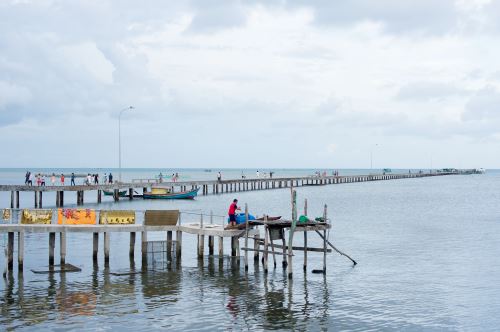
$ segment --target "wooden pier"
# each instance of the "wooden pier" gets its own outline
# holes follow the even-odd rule
[[[20,192],[32,192],[34,196],[34,208],[43,208],[43,194],[47,192],[56,192],[56,207],[63,207],[65,202],[64,197],[65,192],[77,192],[77,205],[83,205],[85,194],[93,192],[97,194],[97,204],[102,201],[103,191],[112,192],[115,201],[125,198],[131,200],[141,196],[140,191],[147,192],[152,186],[169,188],[173,191],[185,191],[200,188],[199,195],[219,194],[259,190],[265,190],[306,186],[315,186],[389,180],[420,178],[434,176],[463,174],[460,172],[423,173],[389,174],[352,175],[346,176],[315,176],[297,177],[236,179],[217,181],[192,181],[152,183],[149,179],[139,180],[128,183],[118,183],[102,185],[48,186],[4,185],[0,185],[0,192],[10,192],[10,208],[20,208]],[[127,197],[120,197],[120,191],[127,190]]]
[[[304,270],[307,265],[307,252],[320,252],[324,254],[323,272],[326,271],[326,254],[332,250],[327,249],[326,231],[332,227],[326,220],[326,205],[324,213],[324,222],[310,222],[297,224],[296,203],[291,220],[268,221],[266,216],[262,221],[249,220],[247,206],[245,206],[246,222],[238,228],[224,229],[227,217],[215,216],[223,219],[221,224],[213,224],[214,214],[199,214],[174,210],[119,211],[115,210],[101,211],[79,209],[92,217],[93,224],[65,224],[72,219],[65,219],[64,211],[72,210],[75,214],[78,209],[57,209],[44,211],[51,211],[45,219],[32,217],[43,214],[40,209],[28,210],[11,209],[9,223],[0,224],[0,232],[7,235],[5,255],[7,264],[5,274],[14,269],[15,235],[17,234],[18,271],[23,272],[25,255],[24,246],[26,233],[43,233],[48,235],[48,272],[54,272],[56,246],[59,242],[59,262],[63,273],[68,252],[67,239],[73,233],[84,233],[89,235],[89,241],[92,241],[92,255],[94,263],[98,263],[99,237],[103,237],[104,266],[109,266],[111,251],[111,233],[129,233],[130,241],[128,245],[121,243],[116,245],[128,248],[130,261],[134,261],[137,233],[141,233],[141,254],[143,267],[147,266],[148,244],[148,233],[163,232],[166,245],[167,258],[174,256],[179,264],[182,253],[183,233],[197,235],[197,257],[202,260],[205,255],[205,238],[208,238],[208,256],[215,256],[215,238],[218,238],[218,258],[224,259],[224,237],[231,240],[231,257],[240,258],[240,251],[244,251],[245,270],[248,270],[248,254],[251,250],[254,254],[254,261],[259,265],[259,253],[263,254],[262,263],[266,274],[268,270],[268,257],[271,253],[276,267],[276,255],[282,255],[282,268],[287,269],[288,277],[292,277],[292,266],[293,250],[304,251]],[[293,246],[293,232],[324,232],[324,248],[309,248],[305,242],[304,248]],[[129,217],[133,224],[108,223],[113,221],[121,213],[123,221]],[[135,216],[144,213],[144,224],[135,224]],[[201,218],[196,222],[182,222],[183,218],[191,217],[191,221],[193,216]],[[285,230],[289,230],[288,245],[286,241]],[[240,239],[244,239],[244,247],[240,250]],[[29,211],[32,211],[31,219],[25,219]],[[80,215],[75,220],[85,222]],[[281,245],[274,245],[275,240],[281,241]],[[248,245],[251,239],[254,243],[253,248]],[[264,236],[260,232],[260,227],[264,227]],[[211,222],[204,224],[204,217]],[[34,224],[25,224],[30,221]],[[292,191],[295,198],[296,192]],[[114,217],[109,216],[114,213]]]

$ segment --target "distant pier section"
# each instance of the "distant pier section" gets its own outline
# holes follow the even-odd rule
[[[471,174],[467,171],[450,170],[437,172],[427,173],[422,172],[402,174],[381,174],[334,176],[313,176],[266,178],[244,178],[240,179],[188,181],[174,182],[159,182],[152,179],[135,179],[131,182],[100,185],[31,186],[25,185],[0,185],[0,192],[11,192],[10,208],[20,208],[20,192],[34,192],[34,208],[43,208],[43,192],[56,192],[56,207],[64,207],[64,192],[77,192],[77,205],[84,205],[84,194],[97,193],[97,202],[101,203],[103,193],[110,195],[117,201],[121,198],[130,199],[139,198],[152,187],[160,187],[169,188],[172,192],[199,189],[201,195],[217,194],[296,187],[305,186],[315,186],[376,181],[419,178],[437,176]]]

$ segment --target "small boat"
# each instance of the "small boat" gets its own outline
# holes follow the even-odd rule
[[[144,199],[194,199],[197,195],[199,188],[196,188],[190,191],[172,192],[167,188],[153,187],[151,192],[146,192],[142,195]]]
[[[274,217],[268,216],[267,217],[267,221],[273,221],[280,220],[281,218],[281,216]],[[254,220],[263,221],[265,220],[265,217],[261,217]]]
[[[126,197],[127,195],[127,190],[123,190],[119,191],[119,197]],[[104,195],[107,196],[113,196],[114,194],[114,192],[112,191],[103,190]]]

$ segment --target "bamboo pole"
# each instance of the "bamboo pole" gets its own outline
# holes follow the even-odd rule
[[[245,204],[245,248],[248,248],[248,233],[249,229],[248,212],[248,206],[246,202]],[[245,271],[248,271],[248,251],[245,251]]]
[[[307,231],[304,231],[304,252],[303,256],[304,254],[303,270],[306,271],[307,269],[307,245],[308,247],[307,240]],[[307,199],[305,199],[304,204],[304,216],[308,217],[307,216],[308,212],[308,204]]]

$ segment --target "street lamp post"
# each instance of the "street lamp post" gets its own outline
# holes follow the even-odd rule
[[[132,110],[135,108],[132,106],[128,106],[130,107],[125,108],[120,111],[118,119],[119,139],[119,181],[120,183],[122,179],[121,164],[121,117],[123,113],[124,112],[128,110]]]

